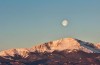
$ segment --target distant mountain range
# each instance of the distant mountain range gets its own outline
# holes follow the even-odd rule
[[[44,43],[40,45],[34,46],[31,48],[25,48],[13,49],[5,50],[0,52],[0,65],[92,65],[90,64],[95,65],[100,65],[100,43],[96,44],[91,43],[87,42],[72,38],[64,38],[59,40],[53,41],[49,41],[51,42]]]

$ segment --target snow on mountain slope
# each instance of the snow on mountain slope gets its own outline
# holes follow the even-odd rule
[[[80,47],[80,45],[75,39],[71,38],[66,38],[62,39],[54,41],[49,42],[41,45],[35,46],[31,49],[36,50],[38,50],[36,51],[42,52],[46,51],[51,52],[55,50],[59,50],[59,51],[67,49],[73,50],[74,49],[79,49]]]
[[[46,52],[44,51],[48,52],[52,52],[56,50],[60,51],[68,49],[68,51],[69,49],[71,53],[73,50],[81,50],[88,53],[100,53],[100,50],[96,50],[95,47],[96,46],[90,43],[85,42],[77,39],[71,38],[64,38],[59,40],[58,40],[45,43],[44,43],[40,45],[35,46],[31,48],[27,48],[13,49],[5,50],[0,52],[0,56],[10,56],[19,55],[23,57],[27,57],[28,55],[28,53],[33,52]]]
[[[95,45],[99,50],[100,48],[100,43],[96,43]]]

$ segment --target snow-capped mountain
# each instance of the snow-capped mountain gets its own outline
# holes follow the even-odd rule
[[[13,49],[5,50],[0,52],[0,56],[10,56],[19,55],[23,57],[28,57],[28,53],[33,52],[52,52],[56,50],[59,51],[66,50],[66,49],[70,51],[68,52],[72,52],[73,50],[77,50],[75,51],[79,50],[89,53],[100,53],[100,45],[98,44],[94,45],[94,44],[82,41],[77,39],[71,38],[64,38],[59,40],[53,41],[49,41],[51,42],[44,43],[40,45],[34,46],[31,48],[25,48]]]
[[[0,65],[100,65],[100,44],[94,44],[87,42],[82,41],[77,39],[71,38],[64,38],[59,40],[53,41],[52,41],[45,43],[39,44],[41,45],[34,46],[31,48],[23,48],[11,49],[5,50],[0,52]]]

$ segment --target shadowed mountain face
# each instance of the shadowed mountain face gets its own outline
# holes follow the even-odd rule
[[[40,45],[35,46],[31,48],[27,48],[13,49],[5,50],[0,52],[0,65],[99,65],[100,63],[100,44],[94,44],[87,42],[82,41],[77,39],[71,38],[65,38],[63,39],[58,40],[54,41],[53,41],[46,43],[44,43]]]

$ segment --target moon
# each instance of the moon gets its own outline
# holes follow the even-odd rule
[[[68,25],[68,20],[64,20],[63,19],[62,24],[64,27]]]

